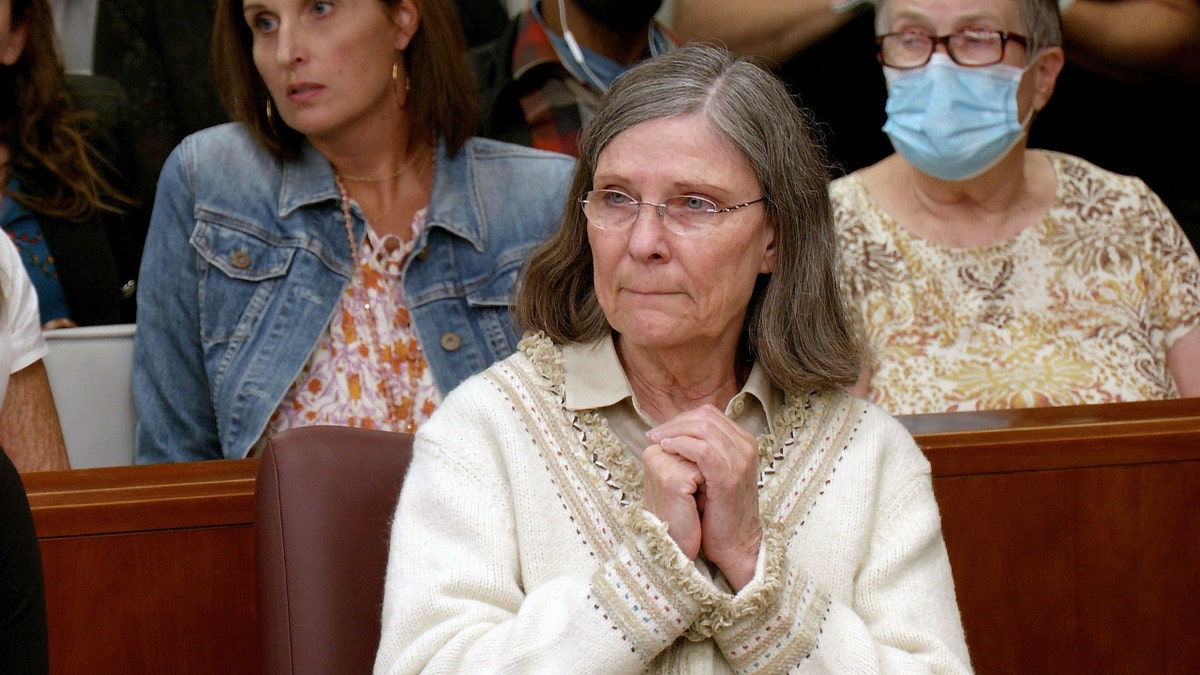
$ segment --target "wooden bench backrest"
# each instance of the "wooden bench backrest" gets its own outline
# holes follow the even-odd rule
[[[252,675],[258,672],[258,637],[254,564],[253,498],[257,459],[144,466],[127,466],[27,474],[23,476],[39,538],[45,577],[52,673],[128,674],[133,673],[219,673],[223,675]]]
[[[961,611],[974,664],[979,673],[1186,673],[1200,663],[1200,540],[1200,399],[902,417],[930,460]]]

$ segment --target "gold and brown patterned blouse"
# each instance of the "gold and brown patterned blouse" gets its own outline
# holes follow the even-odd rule
[[[1166,360],[1167,349],[1200,323],[1200,261],[1171,213],[1140,179],[1114,174],[1072,156],[1047,152],[1058,178],[1054,204],[1040,222],[1007,241],[973,248],[948,248],[915,237],[896,224],[870,196],[855,173],[832,183],[831,194],[841,247],[843,282],[851,303],[860,314],[871,353],[870,399],[892,414],[1048,406],[1178,397]]]

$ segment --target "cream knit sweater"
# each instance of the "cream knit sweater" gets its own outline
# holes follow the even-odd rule
[[[902,426],[869,404],[840,393],[788,396],[774,428],[791,430],[787,437],[760,436],[760,508],[766,534],[755,578],[736,595],[713,566],[687,559],[667,535],[665,525],[640,508],[641,480],[639,461],[614,437],[600,414],[563,409],[561,352],[545,338],[526,337],[518,353],[455,389],[420,432],[393,526],[376,673],[783,673],[971,672],[927,462]]]

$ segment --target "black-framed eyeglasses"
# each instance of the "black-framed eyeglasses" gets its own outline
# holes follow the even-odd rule
[[[655,207],[659,216],[670,231],[687,236],[701,233],[710,229],[718,223],[722,215],[767,200],[763,197],[730,206],[723,206],[710,199],[692,195],[681,195],[669,197],[662,203],[636,200],[624,192],[608,189],[600,189],[586,192],[578,198],[589,224],[602,230],[621,231],[628,229],[637,219],[642,205]]]
[[[885,34],[876,38],[878,59],[883,65],[898,69],[910,69],[922,67],[928,63],[938,44],[944,44],[950,58],[959,65],[973,67],[992,65],[1003,60],[1009,41],[1027,47],[1028,37],[1019,34],[995,30],[964,29],[940,36],[933,36],[920,31],[910,30]]]

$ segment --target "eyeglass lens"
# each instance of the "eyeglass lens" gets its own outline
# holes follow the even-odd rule
[[[668,198],[661,204],[649,202],[638,202],[628,195],[614,190],[594,190],[585,194],[580,200],[589,223],[602,229],[622,230],[633,224],[637,218],[641,207],[645,206],[656,209],[668,227],[676,232],[687,233],[705,228],[713,224],[721,211],[715,202],[702,197],[682,195]]]
[[[960,65],[971,66],[983,66],[1000,62],[1004,57],[1007,41],[1012,40],[1023,44],[1024,38],[1015,34],[983,30],[962,30],[943,36],[936,37],[917,31],[907,31],[880,36],[880,58],[884,65],[897,68],[912,68],[926,65],[939,42],[945,44],[951,59]]]

